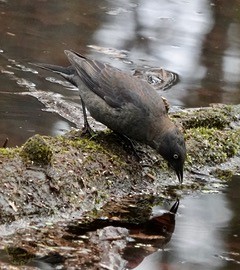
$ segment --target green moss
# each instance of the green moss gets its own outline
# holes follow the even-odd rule
[[[80,139],[70,140],[69,143],[70,145],[76,148],[81,148],[82,150],[89,151],[96,151],[105,152],[106,150],[98,143],[94,140],[89,138],[78,138]]]
[[[19,152],[19,149],[17,148],[0,148],[0,156],[7,157],[11,158],[12,157],[17,153]]]
[[[187,112],[183,112],[177,113],[172,116],[175,118],[181,118],[181,122],[184,129],[201,128],[199,127],[206,128],[212,128],[223,129],[229,126],[230,123],[235,120],[234,113],[231,106],[223,105],[222,106],[209,109],[201,109]]]
[[[22,147],[21,152],[20,150],[20,155],[26,163],[27,162],[32,162],[38,165],[46,165],[50,163],[53,154],[50,146],[43,137],[37,134],[35,135],[29,139],[27,141]]]
[[[240,130],[220,130],[212,128],[208,129],[209,128],[200,127],[202,128],[193,128],[186,130],[185,135],[186,142],[187,146],[188,157],[187,162],[191,165],[195,164],[206,165],[211,165],[218,164],[224,162],[229,158],[237,154],[240,149]]]
[[[61,148],[66,147],[72,147],[80,150],[83,152],[88,153],[88,157],[85,157],[85,161],[89,160],[94,161],[104,155],[104,159],[106,159],[114,165],[121,166],[126,166],[126,152],[123,147],[123,146],[119,144],[119,137],[111,131],[107,130],[105,131],[97,131],[93,137],[84,136],[79,138],[79,134],[71,132],[71,137],[65,137],[67,136],[62,137],[62,143]]]
[[[183,112],[179,112],[172,115],[173,121],[181,120],[181,123],[184,130],[187,148],[187,153],[188,153],[186,165],[210,165],[210,166],[224,162],[235,155],[240,151],[240,133],[239,129],[232,129],[231,126],[234,122],[237,124],[239,120],[237,116],[240,112],[240,106],[234,106],[219,104],[209,108],[203,108],[196,110],[190,110]]]
[[[229,170],[225,170],[217,168],[217,169],[214,170],[210,173],[217,178],[224,180],[231,180],[234,173],[233,171]]]

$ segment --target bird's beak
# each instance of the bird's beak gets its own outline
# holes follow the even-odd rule
[[[183,181],[183,167],[179,168],[179,166],[175,166],[170,164],[169,162],[168,165],[168,166],[174,170],[177,176],[180,183],[184,182]]]
[[[177,175],[179,182],[182,183],[183,181],[183,169],[182,168],[180,169],[176,169],[175,171]]]

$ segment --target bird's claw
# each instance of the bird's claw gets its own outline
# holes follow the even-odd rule
[[[95,133],[92,129],[88,123],[86,124],[85,124],[81,131],[81,135],[89,135],[91,137],[95,135]]]

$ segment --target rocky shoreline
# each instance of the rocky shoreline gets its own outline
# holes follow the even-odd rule
[[[0,169],[1,175],[0,188],[0,213],[2,228],[7,225],[25,221],[28,226],[24,225],[18,237],[0,235],[3,250],[7,248],[10,241],[14,247],[25,246],[26,251],[30,252],[29,243],[44,241],[39,235],[44,229],[48,235],[53,233],[53,227],[63,233],[64,227],[57,225],[59,220],[72,221],[76,219],[93,220],[99,217],[99,213],[112,211],[111,207],[104,210],[106,205],[110,202],[120,202],[127,197],[147,197],[156,196],[162,199],[174,200],[191,192],[216,191],[233,175],[240,174],[240,105],[233,106],[216,104],[207,108],[191,109],[170,113],[171,118],[182,126],[186,140],[188,155],[185,168],[184,182],[180,186],[175,175],[168,167],[165,161],[154,151],[147,146],[133,142],[141,161],[140,162],[127,143],[109,130],[99,131],[92,137],[82,136],[80,130],[72,130],[63,136],[53,137],[36,135],[29,139],[21,148],[0,148]],[[45,224],[38,232],[35,239],[34,232],[35,228],[30,229],[29,224],[34,223],[38,224],[49,219],[53,220],[50,227]],[[32,239],[27,245],[22,238],[26,233],[31,234]],[[48,254],[49,247],[47,243],[42,250],[42,254]],[[152,201],[146,204],[151,207]],[[36,248],[33,253],[40,251]],[[96,269],[93,262],[92,269]],[[18,229],[22,226],[17,225]]]

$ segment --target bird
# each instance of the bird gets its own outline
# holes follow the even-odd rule
[[[168,163],[175,172],[181,184],[183,180],[183,174],[184,164],[186,157],[186,147],[183,134],[177,126],[169,117],[165,104],[161,97],[152,86],[143,80],[108,64],[100,61],[91,59],[71,50],[65,50],[64,52],[70,62],[70,66],[64,67],[50,64],[36,63],[34,65],[51,71],[60,75],[72,84],[78,88],[83,110],[84,122],[84,130],[90,132],[91,128],[87,120],[86,108],[94,119],[105,125],[111,130],[132,140],[141,142],[155,149]]]

